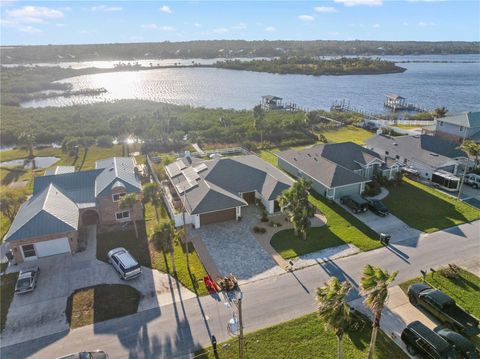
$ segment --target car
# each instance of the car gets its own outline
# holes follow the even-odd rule
[[[455,330],[456,331],[467,336],[471,336],[480,334],[479,321],[471,315],[456,305],[455,301],[445,293],[431,287],[425,283],[417,283],[409,286],[407,293],[410,303],[416,306],[421,307],[441,322],[444,327]]]
[[[464,179],[464,183],[475,188],[479,188],[480,186],[480,175],[472,173],[468,173],[470,174],[466,174]]]
[[[76,353],[72,353],[61,357],[56,358],[58,359],[107,359],[109,358],[108,354],[104,351],[100,350],[95,350],[97,351],[84,351]]]
[[[454,331],[442,327],[438,327],[434,329],[436,333],[453,346],[458,358],[461,359],[479,359],[479,351],[472,342],[460,334]]]
[[[368,204],[368,207],[371,211],[379,216],[384,217],[388,215],[389,213],[388,209],[387,208],[381,201],[377,200],[367,200]]]
[[[340,203],[345,205],[346,206],[354,213],[359,213],[366,212],[368,209],[368,203],[366,200],[359,196],[348,196],[348,195],[340,198]]]
[[[107,255],[108,260],[117,271],[120,275],[120,279],[129,280],[137,277],[142,273],[141,267],[137,261],[133,257],[124,247],[120,247],[110,250]]]
[[[15,294],[21,294],[31,292],[37,287],[38,277],[40,270],[38,266],[32,268],[25,270],[20,271],[18,277],[15,287]]]
[[[420,356],[421,358],[452,359],[456,359],[454,348],[445,340],[440,336],[420,322],[418,321],[414,321],[407,325],[407,327],[402,331],[401,336],[402,341],[406,344],[407,350],[408,353],[413,356]]]

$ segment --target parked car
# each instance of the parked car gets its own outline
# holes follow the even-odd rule
[[[359,196],[344,196],[340,198],[340,203],[343,204],[349,208],[353,213],[357,213],[366,212],[368,209],[368,203],[366,200]]]
[[[100,350],[95,350],[97,351],[91,351],[87,352],[87,351],[69,354],[58,358],[56,359],[107,359],[109,358],[108,354],[104,351]]]
[[[409,324],[402,332],[401,337],[402,341],[406,344],[408,353],[413,356],[417,355],[422,358],[451,359],[455,359],[455,352],[452,346],[440,336],[420,322],[418,320]]]
[[[387,208],[381,201],[377,200],[367,200],[368,204],[368,207],[371,211],[379,216],[384,217],[388,215],[389,213],[388,209]]]
[[[480,175],[472,173],[468,173],[470,174],[465,175],[464,183],[475,188],[480,188]]]
[[[472,336],[480,333],[479,321],[471,315],[456,305],[455,301],[451,297],[440,291],[432,288],[428,285],[424,283],[412,284],[408,289],[408,294],[409,300],[413,305],[418,306],[424,309],[437,319],[447,328],[452,329],[467,336]]]
[[[142,272],[141,268],[139,264],[125,248],[120,247],[110,250],[107,255],[109,261],[117,271],[120,275],[121,279],[127,280],[135,278],[139,276]]]
[[[434,329],[434,331],[451,345],[453,346],[456,353],[458,359],[479,359],[479,351],[472,342],[460,334],[451,330],[439,327]]]
[[[20,294],[27,293],[33,291],[36,287],[40,270],[38,266],[30,269],[20,271],[15,287],[15,294]]]

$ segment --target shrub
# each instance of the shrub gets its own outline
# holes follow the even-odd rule
[[[246,141],[242,143],[242,147],[250,151],[253,151],[257,149],[257,147],[255,143],[251,141]]]
[[[113,146],[113,137],[108,135],[105,135],[97,137],[96,142],[97,146],[101,147],[108,148]]]
[[[262,234],[266,232],[266,229],[262,227],[255,226],[253,229],[254,233]]]

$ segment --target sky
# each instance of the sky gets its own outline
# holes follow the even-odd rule
[[[221,39],[270,40],[360,40],[469,41],[480,41],[480,0],[459,1],[423,0],[342,0],[320,1],[164,1],[49,1],[1,0],[1,45],[69,44],[180,41]]]

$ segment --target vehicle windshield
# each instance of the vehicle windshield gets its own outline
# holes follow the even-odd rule
[[[132,272],[137,270],[141,267],[140,266],[138,263],[137,265],[130,267],[125,270],[128,272]]]
[[[91,359],[94,357],[90,354],[92,353],[86,352],[83,352],[79,353],[79,359]]]
[[[17,288],[20,289],[26,289],[30,287],[30,278],[21,278],[23,279],[19,279],[17,283]]]

